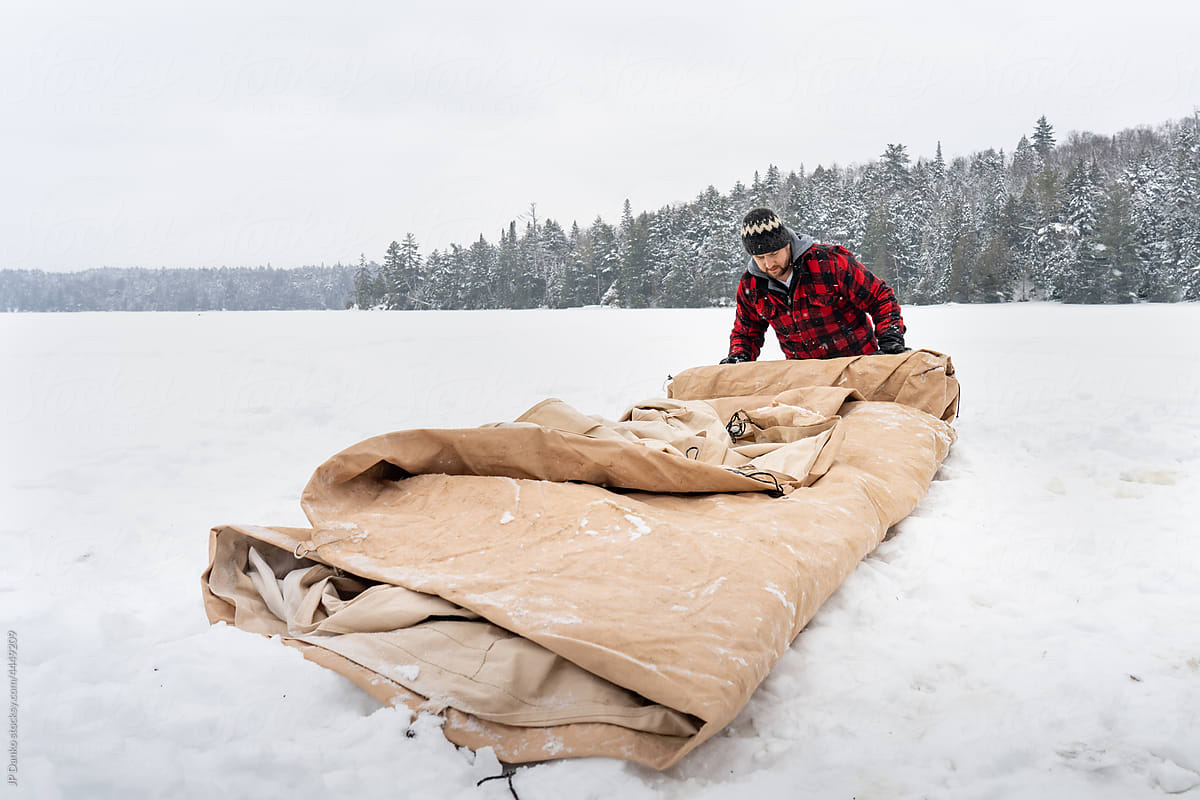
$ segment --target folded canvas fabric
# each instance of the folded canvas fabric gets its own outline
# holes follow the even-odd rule
[[[893,525],[913,510],[952,444],[959,389],[949,357],[925,350],[910,353],[817,361],[760,362],[690,369],[674,377],[667,397],[639,403],[615,421],[586,415],[555,399],[542,402],[513,422],[462,430],[417,430],[386,434],[352,446],[318,467],[300,498],[311,529],[220,525],[210,535],[210,563],[201,580],[208,617],[295,645],[310,659],[345,675],[381,701],[444,714],[446,737],[471,749],[491,745],[502,760],[517,762],[586,755],[613,756],[665,769],[730,722],[817,609]]]

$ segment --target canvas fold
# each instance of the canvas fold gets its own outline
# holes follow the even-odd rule
[[[210,533],[210,562],[202,581],[208,618],[281,639],[387,702],[444,714],[446,737],[468,747],[492,746],[509,763],[591,754],[617,757],[664,769],[729,724],[823,602],[920,500],[953,442],[959,388],[948,356],[915,350],[906,354],[807,362],[762,362],[694,368],[675,375],[666,397],[635,403],[617,420],[589,416],[552,397],[511,422],[471,429],[405,431],[368,439],[320,464],[301,497],[311,528],[219,526]]]

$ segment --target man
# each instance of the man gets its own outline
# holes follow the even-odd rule
[[[786,359],[823,358],[905,352],[904,325],[900,307],[891,289],[862,265],[842,246],[817,244],[810,236],[796,234],[784,225],[774,210],[756,207],[745,216],[741,230],[742,241],[751,258],[737,288],[735,322],[731,333],[729,353],[722,364],[752,361],[758,358],[768,323],[774,329]]]

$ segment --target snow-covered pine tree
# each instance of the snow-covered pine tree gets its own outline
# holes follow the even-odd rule
[[[566,306],[566,270],[571,247],[566,234],[561,226],[552,219],[547,219],[544,223],[541,236],[544,258],[544,272],[546,285],[545,304],[552,308],[560,308]]]
[[[1097,241],[1095,265],[1098,272],[1097,277],[1101,291],[1101,301],[1107,303],[1127,303],[1137,301],[1137,238],[1135,226],[1131,220],[1130,195],[1127,187],[1120,183],[1113,183],[1105,188],[1097,222]]]
[[[1063,221],[1066,228],[1065,233],[1070,241],[1071,251],[1064,271],[1061,292],[1063,301],[1081,303],[1096,303],[1101,301],[1102,295],[1098,260],[1102,248],[1097,238],[1100,187],[1096,183],[1093,168],[1079,158],[1067,175],[1064,187]]]
[[[1032,142],[1035,149],[1044,162],[1048,157],[1056,142],[1051,124],[1047,120],[1046,116],[1042,115],[1036,122]]]
[[[699,271],[700,233],[697,221],[699,215],[696,204],[686,204],[671,211],[672,222],[667,228],[665,272],[662,289],[663,293],[661,304],[667,307],[698,307],[706,305],[698,277]]]
[[[384,290],[379,276],[373,264],[368,264],[365,258],[365,254],[360,254],[360,261],[354,277],[354,304],[361,309],[369,309],[381,303]]]
[[[698,197],[695,239],[697,243],[695,281],[698,293],[705,305],[727,305],[731,303],[738,278],[743,270],[745,254],[742,249],[738,229],[744,212],[731,206],[727,198],[711,185]]]
[[[1042,168],[1042,158],[1038,151],[1030,142],[1026,136],[1022,135],[1013,153],[1011,168],[1011,173],[1017,185],[1021,185],[1033,175]]]
[[[1168,191],[1170,198],[1168,221],[1168,232],[1177,254],[1173,267],[1174,283],[1178,290],[1177,298],[1191,301],[1200,300],[1200,111],[1172,130],[1170,154],[1173,170]]]
[[[624,201],[621,222],[617,232],[619,261],[617,268],[617,294],[621,299],[620,306],[644,308],[649,304],[652,291],[651,278],[647,256],[647,243],[649,216],[644,212],[635,219],[629,198]]]
[[[382,275],[384,286],[384,307],[391,309],[400,308],[401,299],[403,295],[401,269],[401,247],[398,241],[393,240],[389,245],[386,251],[382,267]]]
[[[516,308],[525,307],[526,301],[525,294],[526,270],[519,253],[516,221],[511,219],[507,231],[502,230],[499,245],[495,252],[494,271],[495,277],[490,286],[492,303],[483,307]]]
[[[1124,173],[1121,182],[1128,190],[1128,212],[1136,240],[1135,251],[1126,266],[1137,275],[1134,291],[1138,300],[1171,298],[1178,283],[1172,280],[1175,266],[1179,260],[1178,240],[1171,229],[1173,210],[1170,187],[1172,178],[1169,160],[1144,151]]]
[[[617,278],[620,260],[616,230],[613,226],[607,223],[598,214],[591,227],[590,262],[586,270],[594,280],[594,303],[599,303],[603,305],[620,307],[622,303],[617,282]]]

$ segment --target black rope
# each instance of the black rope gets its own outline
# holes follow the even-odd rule
[[[685,452],[685,457],[693,460],[697,460],[701,449],[697,446],[693,446],[688,448]],[[695,451],[695,455],[692,455],[693,451]]]
[[[763,471],[759,471],[748,473],[739,471],[740,474],[763,483],[768,483],[774,486],[774,489],[767,492],[771,497],[778,497],[783,495],[783,490],[777,478],[771,473]],[[765,480],[759,476],[765,476]]]
[[[745,435],[748,425],[753,423],[742,411],[739,410],[734,412],[729,421],[725,427],[732,440],[735,441]]]
[[[513,786],[512,782],[515,771],[515,767],[507,767],[501,774],[480,779],[476,784],[477,788],[486,782],[503,779],[507,780],[509,790],[515,800],[520,800],[519,796]]]

